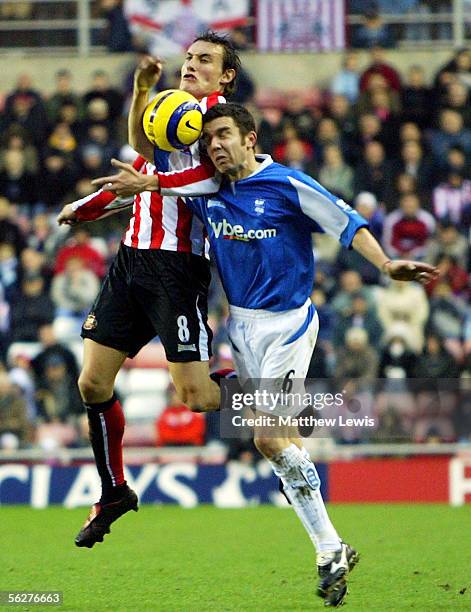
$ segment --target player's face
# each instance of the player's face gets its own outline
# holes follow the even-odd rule
[[[180,88],[196,97],[199,100],[208,95],[216,91],[223,92],[225,84],[232,80],[232,75],[233,71],[229,70],[223,72],[223,47],[219,45],[203,41],[197,41],[188,48],[185,60],[181,70],[181,77]]]
[[[247,135],[243,136],[234,121],[232,117],[219,117],[208,123],[204,126],[203,135],[203,142],[205,145],[209,156],[216,169],[222,174],[233,176],[239,175],[248,165],[251,153],[256,141],[256,136],[255,132],[251,132]]]

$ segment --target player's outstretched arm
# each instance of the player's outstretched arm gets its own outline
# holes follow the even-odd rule
[[[65,205],[59,214],[56,219],[58,225],[74,225],[80,222],[87,222],[97,220],[116,213],[133,205],[133,198],[120,198],[115,196],[115,194],[100,189],[100,190],[73,202]]]
[[[116,174],[98,178],[92,181],[93,185],[102,187],[105,191],[113,193],[120,197],[128,197],[133,196],[145,191],[159,191],[159,180],[157,175],[151,174],[147,175],[137,171],[133,165],[112,159],[110,163],[121,171]]]
[[[380,245],[371,233],[365,228],[360,228],[356,233],[352,243],[353,248],[384,273],[394,280],[409,281],[416,281],[425,284],[429,282],[438,276],[439,270],[435,267],[428,264],[416,261],[402,260],[391,260],[384,252]]]
[[[62,209],[59,214],[56,218],[58,225],[75,225],[78,221],[76,212],[72,205],[73,204],[66,204]]]
[[[160,59],[146,56],[139,64],[134,74],[134,81],[133,94],[128,119],[128,141],[132,148],[150,162],[153,163],[153,146],[146,137],[142,125],[142,118],[149,99],[149,92],[156,84],[159,80],[162,72],[162,63]]]

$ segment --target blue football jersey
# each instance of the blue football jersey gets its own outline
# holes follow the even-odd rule
[[[345,247],[349,247],[358,229],[367,226],[367,221],[348,205],[325,189],[315,180],[303,173],[274,162],[268,155],[256,155],[261,164],[256,171],[246,178],[233,182],[223,179],[219,192],[210,196],[187,198],[187,203],[201,219],[206,226],[211,247],[228,300],[231,305],[249,309],[264,309],[272,311],[284,311],[302,306],[311,293],[314,279],[314,262],[311,233],[316,227],[335,237]]]

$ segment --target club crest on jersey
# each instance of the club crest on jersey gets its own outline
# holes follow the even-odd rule
[[[89,314],[83,324],[83,329],[89,331],[96,329],[97,325],[97,320],[95,315],[93,314]]]
[[[263,214],[265,211],[265,200],[263,199],[256,199],[254,202],[254,211],[258,214]]]
[[[226,207],[222,202],[217,200],[209,199],[208,202],[207,207],[208,209],[211,208],[217,207],[225,209]]]

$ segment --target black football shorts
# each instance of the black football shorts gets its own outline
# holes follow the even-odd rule
[[[208,259],[188,253],[152,249],[146,250],[128,247],[122,244],[103,283],[99,294],[82,327],[81,337],[91,339],[100,344],[128,353],[129,357],[134,357],[140,349],[156,336],[160,338],[169,362],[207,361],[211,355],[212,333],[207,323],[207,298],[211,275]]]

